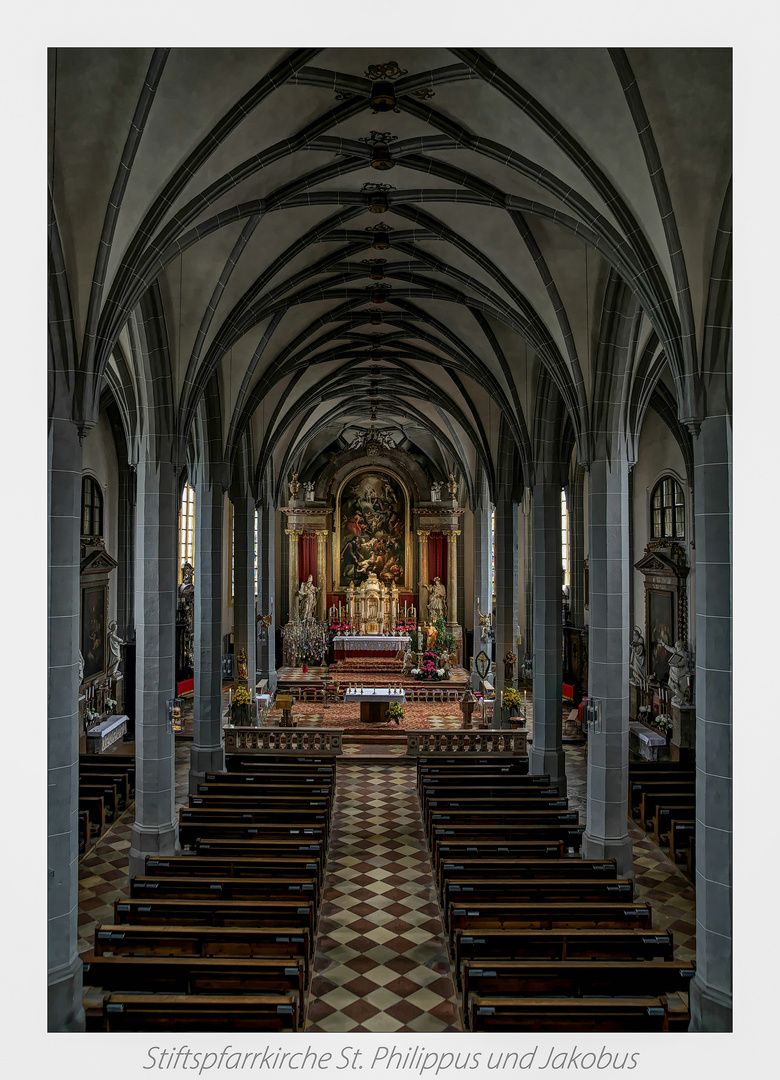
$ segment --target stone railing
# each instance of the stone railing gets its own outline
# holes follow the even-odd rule
[[[324,753],[338,755],[342,753],[342,729],[320,729],[314,728],[298,729],[265,727],[261,728],[237,726],[224,728],[225,753],[277,754]]]
[[[407,743],[406,756],[413,757],[443,755],[460,755],[527,756],[527,734],[525,730],[472,729],[450,730],[407,730]]]

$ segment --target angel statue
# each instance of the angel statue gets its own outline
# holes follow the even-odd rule
[[[428,591],[428,612],[430,620],[433,622],[439,617],[446,618],[447,606],[446,589],[440,579],[437,575],[431,585],[420,582],[420,585]]]
[[[261,628],[267,631],[271,625],[273,618],[273,609],[274,603],[272,598],[271,608],[268,614],[264,616],[259,614],[256,617],[256,624],[259,624]]]
[[[481,638],[484,640],[490,637],[492,625],[492,612],[485,614],[482,613],[479,606],[479,600],[477,600],[477,607],[479,619],[479,624],[481,632]]]

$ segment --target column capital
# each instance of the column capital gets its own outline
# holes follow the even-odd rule
[[[461,530],[452,530],[445,532],[445,534],[448,543],[454,544],[459,536],[461,535]]]
[[[325,543],[329,532],[329,530],[325,529],[315,529],[313,531],[315,536],[317,537],[318,543]]]
[[[431,530],[422,529],[424,530],[417,529],[417,536],[421,539],[429,538]]]
[[[289,538],[298,537],[302,534],[302,530],[298,528],[285,528],[284,532]]]

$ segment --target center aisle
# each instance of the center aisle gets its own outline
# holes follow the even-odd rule
[[[332,826],[306,1026],[306,1031],[440,1032],[461,1031],[446,944],[422,828],[413,767],[399,763],[342,762],[338,765]]]

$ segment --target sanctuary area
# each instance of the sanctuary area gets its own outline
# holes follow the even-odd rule
[[[52,48],[49,55],[48,790],[49,1031],[463,1032],[717,1032],[732,1030],[731,448],[731,51],[715,48],[332,48]]]

